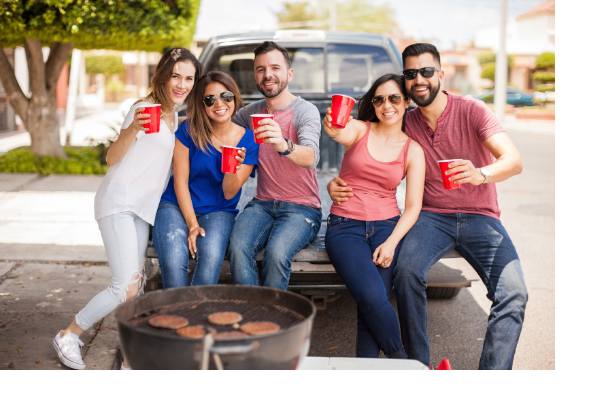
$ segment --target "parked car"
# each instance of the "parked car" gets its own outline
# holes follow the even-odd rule
[[[349,95],[358,99],[365,93],[376,78],[390,72],[401,73],[402,69],[400,53],[389,37],[363,33],[342,33],[311,30],[282,30],[267,32],[255,32],[217,36],[210,39],[199,58],[205,71],[220,70],[229,73],[238,82],[245,104],[264,98],[257,90],[253,70],[253,49],[266,40],[274,41],[288,49],[295,74],[289,90],[316,105],[323,117],[333,94],[339,93]],[[319,168],[323,170],[338,169],[344,149],[322,133],[320,143],[321,147]]]
[[[534,106],[534,96],[521,90],[513,88],[507,88],[507,96],[506,103],[510,105],[517,106]],[[476,97],[479,99],[487,103],[494,103],[494,89],[489,90]]]

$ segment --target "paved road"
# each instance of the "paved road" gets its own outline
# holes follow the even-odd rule
[[[0,326],[3,336],[0,346],[0,368],[51,369],[58,366],[48,341],[93,294],[102,288],[110,275],[103,264],[104,255],[99,234],[92,215],[93,195],[100,181],[100,177],[73,177],[0,174]],[[511,133],[524,158],[525,170],[521,175],[499,185],[502,218],[521,256],[530,293],[526,319],[515,362],[516,369],[555,369],[554,241],[554,135],[550,124],[530,121],[510,124]],[[475,282],[471,289],[463,290],[455,299],[429,302],[429,332],[434,363],[447,355],[456,369],[477,369],[490,305],[481,282]],[[318,356],[352,356],[354,349],[355,304],[346,293],[318,314],[314,326],[310,355]],[[469,278],[478,279],[476,274],[464,260],[454,259],[437,265],[435,269],[460,269]]]

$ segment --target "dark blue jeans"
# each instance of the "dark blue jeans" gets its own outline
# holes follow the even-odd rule
[[[234,282],[238,284],[253,285],[258,286],[260,282],[265,286],[287,290],[291,272],[291,262],[293,257],[316,237],[321,224],[321,210],[283,201],[264,201],[252,199],[238,217],[232,232],[230,244],[230,264]],[[264,248],[263,271],[263,278],[259,278],[255,257]]]
[[[205,214],[196,214],[198,221],[205,231],[205,237],[198,236],[196,244],[197,248],[196,265],[191,280],[188,279],[189,258],[188,241],[188,227],[178,205],[162,200],[158,209],[153,230],[153,242],[158,255],[164,288],[181,287],[190,285],[206,285],[218,283],[222,265],[229,241],[230,234],[234,223],[235,215],[230,212],[218,211]]]
[[[342,278],[357,304],[357,327],[356,356],[361,357],[378,357],[381,349],[387,357],[406,358],[407,356],[403,346],[398,319],[389,298],[392,285],[392,268],[383,268],[374,264],[372,255],[376,248],[390,236],[397,222],[399,217],[378,221],[360,221],[331,214],[328,219],[328,224],[325,243],[329,257],[337,272]]]
[[[487,331],[479,364],[479,369],[511,369],[523,322],[528,295],[519,258],[508,234],[498,219],[481,215],[460,213],[456,214],[442,214],[422,211],[418,220],[400,243],[397,262],[394,272],[394,284],[404,345],[410,358],[416,359],[429,366],[430,362],[427,323],[426,277],[428,271],[446,252],[454,248],[462,255],[477,272],[487,289],[487,296],[492,302]]]

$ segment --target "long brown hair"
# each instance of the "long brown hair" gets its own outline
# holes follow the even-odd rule
[[[193,88],[186,98],[186,102],[192,99],[193,90],[197,87],[202,71],[202,66],[196,57],[187,48],[173,48],[165,52],[162,56],[150,81],[150,90],[145,99],[161,104],[165,111],[171,111],[174,107],[166,89],[166,85],[169,81],[173,72],[174,65],[178,62],[183,61],[189,61],[195,66],[194,84]]]
[[[201,77],[193,92],[194,96],[188,101],[188,131],[196,146],[202,150],[206,151],[211,142],[211,136],[213,132],[213,128],[210,119],[207,115],[203,101],[204,92],[207,86],[212,83],[217,82],[223,85],[226,89],[234,94],[234,115],[242,105],[242,101],[239,89],[234,79],[226,73],[221,71],[211,71]]]

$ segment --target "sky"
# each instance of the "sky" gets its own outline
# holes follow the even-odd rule
[[[443,48],[450,48],[454,45],[464,43],[472,39],[477,31],[499,24],[500,16],[500,0],[389,0],[388,2],[394,9],[397,22],[404,33],[416,39],[436,40],[437,44]],[[277,28],[276,12],[282,9],[284,0],[202,0],[197,29],[197,38],[205,39],[213,35],[265,29],[270,30]],[[509,20],[543,2],[545,0],[508,0],[508,16]],[[382,4],[385,0],[371,0],[371,4]],[[320,0],[321,3],[332,0]]]

